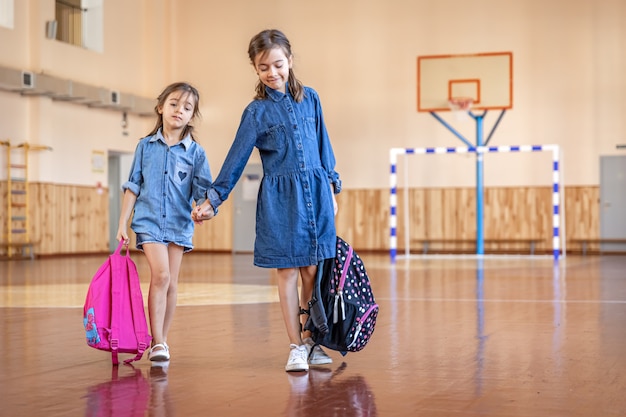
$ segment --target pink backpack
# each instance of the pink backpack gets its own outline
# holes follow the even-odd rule
[[[111,352],[113,365],[119,365],[118,353],[127,353],[136,354],[135,358],[124,360],[125,364],[142,359],[143,354],[150,345],[151,337],[148,330],[139,278],[135,264],[130,257],[128,248],[124,257],[120,254],[123,244],[121,240],[116,250],[100,268],[94,276],[89,286],[84,306],[84,322],[87,344],[96,349]]]

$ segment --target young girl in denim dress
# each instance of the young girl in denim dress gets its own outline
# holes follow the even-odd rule
[[[325,125],[318,94],[312,88],[306,87],[295,77],[290,43],[284,34],[277,30],[265,30],[253,37],[249,43],[248,55],[259,78],[256,89],[256,97],[244,110],[236,136],[218,176],[209,191],[207,201],[192,211],[192,218],[198,222],[210,218],[215,210],[227,199],[240,177],[255,146],[259,151],[263,168],[263,175],[258,195],[256,217],[256,237],[254,251],[254,264],[260,267],[277,268],[279,297],[290,345],[290,354],[285,367],[286,371],[307,371],[310,365],[331,364],[332,360],[319,346],[315,346],[308,332],[302,333],[300,310],[306,308],[311,296],[318,263],[322,259],[335,257],[336,235],[334,218],[336,210],[335,194],[341,191],[341,182],[335,168],[335,159]],[[300,297],[298,293],[298,274],[302,280]]]
[[[141,139],[136,148],[128,181],[121,185],[124,193],[117,237],[128,244],[127,223],[133,213],[131,228],[137,236],[137,248],[145,253],[151,272],[148,303],[152,343],[148,358],[155,362],[165,362],[171,360],[167,337],[177,303],[177,286],[183,254],[193,249],[192,240],[195,225],[189,217],[193,201],[198,203],[204,200],[212,179],[206,152],[194,139],[192,121],[199,116],[199,94],[196,88],[187,83],[178,82],[170,85],[159,95],[155,109],[157,120],[155,127],[146,137]]]

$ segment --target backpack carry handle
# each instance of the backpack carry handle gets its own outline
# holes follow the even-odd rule
[[[310,318],[315,328],[323,335],[327,334],[329,330],[326,313],[322,300],[320,285],[324,270],[324,264],[325,260],[323,260],[318,263],[315,285],[314,283],[314,289],[311,300],[308,302]]]

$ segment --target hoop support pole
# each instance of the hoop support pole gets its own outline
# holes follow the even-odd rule
[[[435,112],[430,112],[431,115],[435,118],[449,130],[458,138],[469,147],[470,147],[474,146],[460,133],[444,120]]]
[[[486,146],[487,146],[493,135],[495,131],[502,119],[506,111],[507,110],[503,109],[497,119],[488,136],[483,145]]]

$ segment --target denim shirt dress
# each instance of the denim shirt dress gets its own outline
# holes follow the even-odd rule
[[[212,179],[208,160],[204,149],[188,135],[180,142],[172,146],[167,145],[160,129],[155,135],[146,137],[140,140],[136,148],[128,180],[122,186],[123,192],[127,189],[137,195],[131,227],[136,234],[148,234],[157,242],[171,242],[184,247],[185,252],[193,249],[192,240],[194,229],[194,224],[190,216],[193,201],[200,203],[205,200]]]
[[[207,194],[210,203],[216,209],[226,200],[239,179],[254,148],[259,150],[263,168],[263,175],[258,194],[256,216],[256,236],[254,250],[254,264],[259,267],[274,268],[291,268],[318,264],[320,260],[334,257],[336,250],[336,235],[331,183],[336,194],[341,191],[341,182],[335,168],[335,158],[326,129],[317,92],[306,86],[302,102],[298,103],[289,95],[265,87],[268,95],[266,99],[253,101],[244,110],[236,136],[218,176]]]

